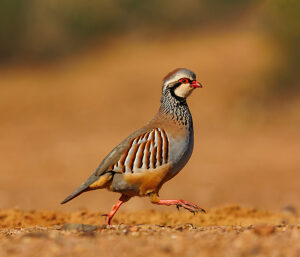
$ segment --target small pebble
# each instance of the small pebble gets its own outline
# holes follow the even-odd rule
[[[100,227],[95,225],[79,224],[75,224],[67,223],[62,226],[62,230],[66,231],[70,231],[85,232],[89,232],[97,230]]]
[[[263,225],[263,224],[261,225],[256,225],[253,227],[253,231],[257,234],[261,236],[265,236],[273,234],[275,231],[276,230],[274,226],[267,225]]]

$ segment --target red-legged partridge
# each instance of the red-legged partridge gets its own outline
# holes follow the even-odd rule
[[[64,204],[84,192],[92,190],[105,188],[111,191],[121,193],[121,197],[107,216],[107,223],[109,226],[114,215],[120,206],[134,196],[149,196],[153,204],[162,205],[176,205],[177,208],[182,207],[194,213],[204,210],[195,204],[182,200],[158,200],[158,193],[162,185],[167,181],[174,177],[185,165],[191,156],[193,149],[194,142],[192,117],[186,101],[186,99],[192,92],[196,88],[202,87],[200,83],[196,81],[196,75],[188,69],[181,68],[173,71],[167,75],[164,79],[162,90],[161,106],[158,112],[150,122],[140,129],[133,133],[111,151],[101,163],[94,173],[78,188],[61,203]]]

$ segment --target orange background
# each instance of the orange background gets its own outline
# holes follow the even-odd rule
[[[32,63],[22,62],[5,64],[0,67],[0,208],[18,207],[28,209],[34,208],[45,209],[72,210],[85,207],[94,210],[108,210],[117,199],[119,195],[103,190],[90,192],[82,195],[66,205],[58,204],[90,175],[109,151],[122,140],[149,120],[159,108],[162,78],[174,68],[183,67],[193,70],[204,87],[194,92],[188,101],[194,119],[195,135],[195,148],[190,162],[176,177],[163,186],[160,196],[165,199],[180,198],[197,202],[203,209],[232,203],[263,208],[280,209],[288,205],[299,207],[300,183],[300,145],[299,94],[284,101],[280,97],[270,103],[259,100],[264,93],[267,74],[285,62],[285,57],[269,37],[252,27],[256,17],[250,15],[229,26],[218,26],[205,30],[194,30],[183,33],[165,33],[160,36],[129,34],[109,37],[105,44],[96,43],[87,49],[76,54],[53,62]],[[125,205],[124,209],[154,208],[147,199],[135,199]]]

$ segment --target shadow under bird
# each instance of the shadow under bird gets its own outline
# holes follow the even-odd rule
[[[206,212],[196,204],[183,200],[159,200],[158,195],[159,191],[163,184],[175,176],[183,168],[190,158],[193,150],[194,141],[193,124],[192,117],[186,101],[186,98],[197,88],[202,88],[201,84],[196,81],[196,75],[190,70],[184,68],[180,68],[171,72],[164,78],[162,90],[161,105],[157,114],[144,126],[130,135],[110,152],[104,159],[93,174],[80,186],[70,195],[61,202],[61,205],[71,200],[84,192],[92,190],[105,188],[111,191],[121,193],[121,196],[110,212],[107,216],[106,222],[109,226],[113,217],[116,212],[123,203],[128,201],[132,196],[146,196],[150,197],[152,203],[160,205],[176,205],[177,208],[182,207],[195,214],[200,211]]]

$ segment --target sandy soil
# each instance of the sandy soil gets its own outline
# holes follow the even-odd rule
[[[295,209],[287,208],[280,213],[276,213],[250,208],[242,208],[238,206],[228,206],[208,210],[206,214],[193,215],[185,211],[175,212],[160,212],[153,210],[133,212],[119,212],[111,226],[106,226],[100,212],[92,212],[85,210],[69,213],[50,211],[25,211],[14,209],[0,211],[0,256],[41,256],[147,256],[151,255],[160,256],[265,256],[300,256],[300,232],[299,217]]]

